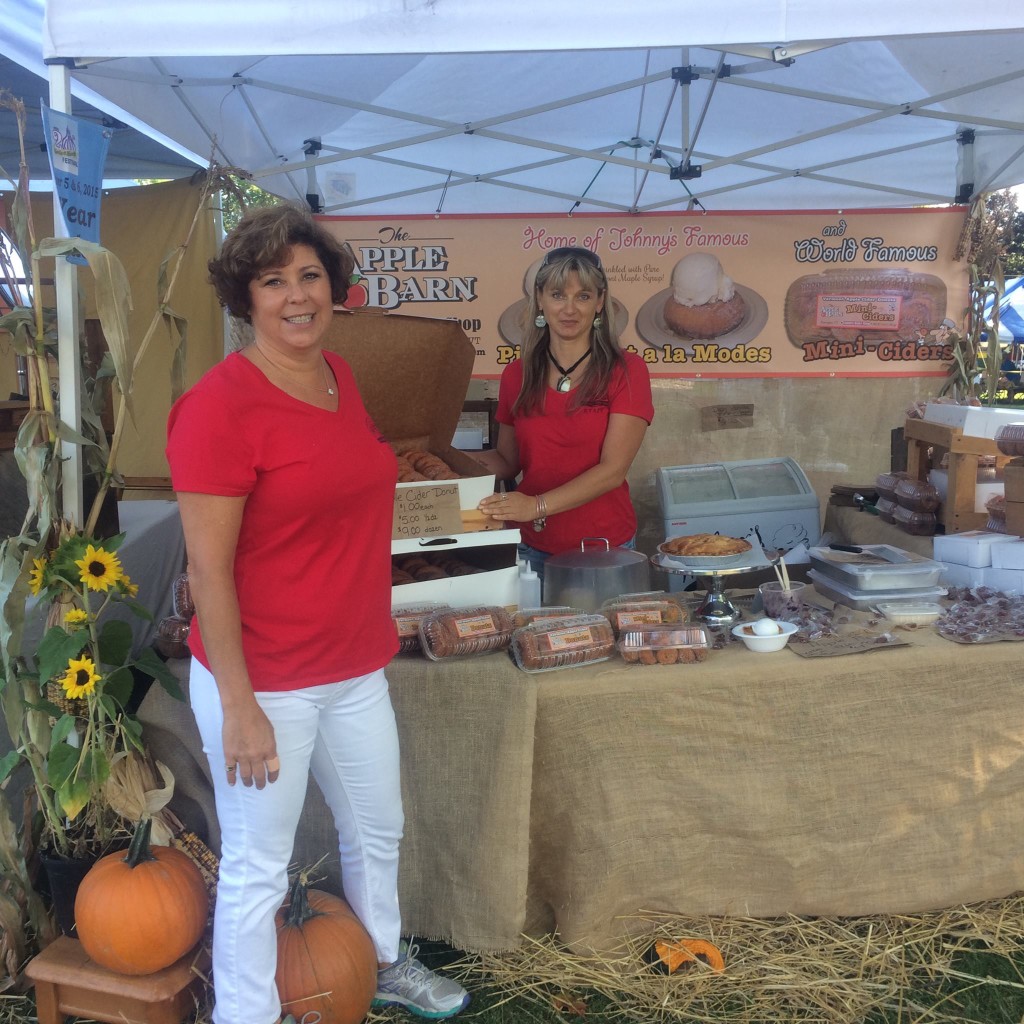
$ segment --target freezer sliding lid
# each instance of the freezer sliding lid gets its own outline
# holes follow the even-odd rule
[[[659,497],[665,519],[684,516],[720,514],[745,510],[768,511],[812,507],[817,507],[817,498],[805,474],[793,459],[786,457],[659,468],[657,472]]]

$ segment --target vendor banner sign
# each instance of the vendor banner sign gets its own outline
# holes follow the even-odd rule
[[[59,199],[64,236],[99,243],[100,211],[103,172],[111,135],[110,131],[54,110],[43,104],[41,108],[48,154],[56,193]],[[87,260],[76,254],[67,258],[71,262],[85,264]]]
[[[346,305],[458,320],[477,349],[474,377],[493,378],[519,353],[530,289],[545,252],[560,246],[584,246],[598,253],[608,279],[612,314],[623,347],[642,355],[654,377],[941,376],[952,356],[949,329],[960,327],[968,296],[967,269],[953,258],[965,215],[962,207],[895,210],[759,213],[678,213],[634,216],[553,216],[319,218],[332,233],[349,244],[358,262]]]

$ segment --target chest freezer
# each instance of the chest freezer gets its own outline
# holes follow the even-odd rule
[[[801,544],[816,545],[820,537],[820,508],[818,499],[806,475],[797,463],[789,457],[769,458],[660,468],[657,472],[658,492],[666,537],[705,532],[740,537],[756,534],[764,546],[785,552]]]

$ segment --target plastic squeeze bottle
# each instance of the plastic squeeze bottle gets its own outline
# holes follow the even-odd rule
[[[538,574],[527,561],[521,561],[519,567],[518,592],[518,605],[520,609],[532,609],[541,607],[541,581]]]

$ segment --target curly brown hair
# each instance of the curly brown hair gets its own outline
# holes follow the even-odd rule
[[[315,251],[330,280],[333,302],[340,306],[347,297],[349,280],[354,268],[352,256],[336,239],[317,223],[308,211],[292,204],[283,203],[275,206],[253,209],[247,212],[225,239],[219,254],[208,262],[209,279],[215,289],[219,302],[234,316],[250,322],[251,304],[249,285],[265,268],[279,266],[287,261],[287,251],[297,245],[307,245]]]

